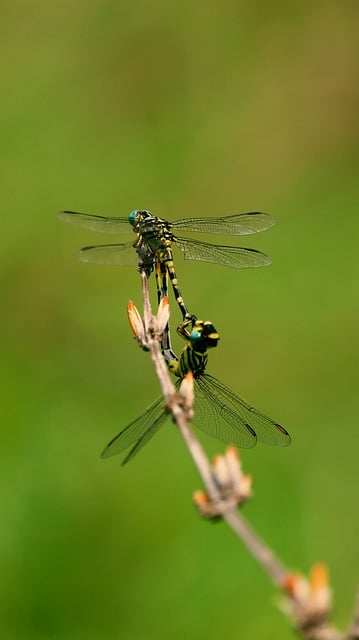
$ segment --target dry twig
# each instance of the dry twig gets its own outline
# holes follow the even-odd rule
[[[193,415],[193,375],[187,374],[177,393],[172,382],[159,345],[161,334],[168,321],[168,300],[163,298],[157,316],[152,315],[146,274],[141,272],[144,309],[144,317],[143,322],[133,304],[129,303],[129,315],[131,326],[142,348],[149,350],[162,388],[168,410],[179,429],[201,476],[205,487],[205,492],[197,491],[194,495],[194,501],[201,514],[208,518],[222,518],[230,526],[264,570],[275,585],[281,589],[284,594],[281,608],[289,617],[294,627],[304,640],[359,640],[359,594],[352,625],[347,633],[341,633],[328,623],[331,606],[331,594],[325,565],[317,565],[312,568],[309,579],[288,570],[279,560],[273,552],[256,533],[239,512],[237,508],[251,496],[251,478],[243,473],[237,452],[233,447],[229,447],[224,456],[217,456],[212,467],[202,447],[189,426],[189,422]]]

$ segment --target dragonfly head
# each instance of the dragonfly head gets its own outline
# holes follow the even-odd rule
[[[189,335],[189,339],[192,347],[200,351],[204,351],[208,348],[212,348],[217,346],[218,341],[220,337],[214,326],[210,321],[206,321],[196,320],[196,321],[190,334]]]
[[[129,215],[129,223],[133,226],[149,218],[153,217],[150,211],[146,210],[133,210]]]

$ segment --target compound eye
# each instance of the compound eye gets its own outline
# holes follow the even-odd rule
[[[138,217],[139,211],[140,210],[133,210],[129,215],[129,222],[132,226],[133,225],[135,224]]]
[[[197,330],[193,330],[190,334],[189,336],[189,340],[192,342],[195,342],[201,339],[202,338],[202,334],[201,332]]]

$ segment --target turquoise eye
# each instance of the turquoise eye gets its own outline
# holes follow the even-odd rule
[[[138,210],[133,210],[129,215],[129,223],[132,225],[134,225],[136,221],[136,219],[138,215]]]
[[[202,338],[201,332],[197,330],[193,330],[189,336],[190,341],[193,342],[194,342]]]

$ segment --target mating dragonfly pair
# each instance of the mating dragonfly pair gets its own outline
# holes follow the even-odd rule
[[[148,276],[155,270],[159,303],[168,291],[168,278],[172,285],[174,295],[182,315],[182,323],[177,330],[187,343],[178,359],[172,349],[169,327],[165,328],[162,339],[162,351],[170,371],[179,378],[176,384],[177,388],[188,371],[192,372],[195,379],[195,411],[194,424],[204,432],[226,443],[246,448],[253,447],[258,440],[267,444],[285,446],[290,445],[290,437],[287,431],[275,421],[248,404],[228,388],[206,372],[208,349],[217,345],[219,335],[211,322],[203,322],[189,312],[181,294],[174,266],[172,248],[176,246],[183,251],[185,258],[210,262],[233,268],[260,267],[272,263],[268,256],[254,249],[205,243],[175,235],[172,230],[234,235],[248,235],[270,228],[275,222],[270,214],[254,212],[211,218],[189,218],[170,222],[153,215],[148,211],[135,210],[126,218],[112,217],[108,218],[69,211],[60,212],[59,217],[65,221],[88,229],[112,234],[129,232],[129,222],[137,236],[134,242],[83,247],[80,252],[80,260],[104,264],[123,265],[137,262],[140,270],[144,270]],[[168,414],[162,396],[111,440],[103,452],[101,457],[110,457],[133,446],[121,464],[128,462],[153,436],[163,424]]]

